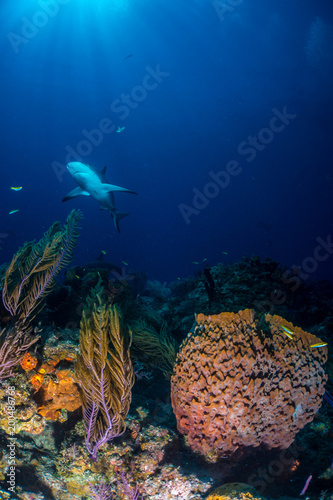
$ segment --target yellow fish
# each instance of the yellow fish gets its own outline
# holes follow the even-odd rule
[[[122,260],[122,263],[127,266],[128,264],[126,261]]]
[[[9,213],[9,215],[13,214],[19,211],[19,209],[15,209],[17,210],[11,210]]]
[[[288,338],[293,339],[293,336],[287,332],[283,332]]]
[[[20,187],[10,187],[10,189],[16,191],[20,191],[22,188],[22,186],[18,186]]]
[[[293,334],[294,336],[294,332],[289,329],[288,328],[283,326],[284,325],[280,325],[280,327],[285,331],[283,332],[292,336]]]
[[[192,264],[198,265],[200,263],[197,261],[193,261]]]
[[[311,343],[310,348],[317,348],[327,346],[327,343],[323,342],[322,343],[318,343],[312,344]]]

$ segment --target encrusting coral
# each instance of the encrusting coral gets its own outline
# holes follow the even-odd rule
[[[76,379],[80,386],[83,411],[83,417],[85,425],[85,440],[87,448],[93,460],[95,460],[100,446],[113,438],[122,434],[125,429],[125,418],[128,412],[131,400],[131,391],[134,381],[134,374],[130,356],[130,336],[123,324],[120,310],[115,306],[107,306],[102,303],[101,295],[97,294],[95,303],[90,297],[88,302],[89,306],[83,313],[80,328],[80,351],[75,366]]]
[[[23,374],[15,376],[15,403],[12,409],[14,420],[15,434],[17,435],[23,432],[33,435],[40,434],[44,429],[46,422],[44,418],[37,413],[37,403],[30,397],[29,384],[25,379]],[[13,429],[11,421],[8,417],[8,394],[6,385],[2,384],[0,387],[0,429],[9,435],[12,435]]]
[[[195,328],[183,343],[178,355],[171,382],[171,398],[179,432],[186,435],[191,448],[205,456],[207,460],[214,461],[223,456],[240,455],[248,448],[262,445],[267,449],[276,448],[285,449],[292,443],[297,432],[313,419],[321,404],[326,378],[323,366],[327,358],[327,346],[315,336],[296,327],[279,317],[267,315],[257,319],[254,312],[248,309],[237,313],[223,313],[213,316],[197,315]]]
[[[72,374],[69,370],[58,370],[56,373],[56,381],[50,378],[47,385],[43,389],[42,399],[43,405],[38,408],[38,413],[47,419],[52,420],[64,421],[67,420],[67,411],[71,412],[79,408],[81,404],[79,393],[73,379]]]
[[[76,420],[79,416],[79,412],[74,413],[81,405],[80,395],[74,381],[73,364],[78,348],[74,343],[67,342],[54,344],[49,339],[45,344],[43,350],[43,360],[42,365],[35,354],[26,353],[20,363],[20,369],[15,374],[10,382],[15,388],[15,396],[13,408],[16,435],[22,434],[23,430],[26,434],[37,435],[42,433],[48,421],[64,422],[70,418]],[[6,383],[0,385],[0,427],[9,435],[12,430],[8,416],[8,398],[6,394]],[[18,372],[24,369],[24,373]]]
[[[254,487],[244,483],[227,483],[222,486],[214,490],[205,500],[265,500],[263,496],[258,495]]]

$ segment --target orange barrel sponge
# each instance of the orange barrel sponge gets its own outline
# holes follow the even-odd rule
[[[289,447],[298,431],[311,421],[321,404],[327,378],[323,366],[327,359],[327,345],[312,334],[305,332],[278,316],[265,315],[257,318],[254,311],[247,309],[238,313],[223,313],[212,316],[197,315],[194,329],[185,340],[178,355],[171,380],[171,399],[179,432],[187,437],[187,441],[192,450],[199,452],[208,460],[212,461],[235,454],[235,458],[252,448],[261,446],[266,449]]]

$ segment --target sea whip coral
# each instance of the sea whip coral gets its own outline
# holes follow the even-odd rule
[[[312,475],[310,475],[307,479],[303,488],[301,492],[300,491],[300,496],[305,494],[305,492],[306,492],[309,485],[312,479]]]
[[[183,343],[177,358],[171,382],[171,398],[179,432],[186,435],[191,448],[213,461],[222,456],[240,455],[248,448],[263,445],[266,449],[277,448],[287,448],[292,442],[297,432],[312,420],[321,404],[326,378],[323,366],[327,358],[327,347],[311,348],[312,344],[318,343],[320,339],[296,327],[279,317],[267,315],[259,320],[251,309],[236,313],[224,313],[209,317],[199,314],[196,318],[196,326]],[[284,328],[291,332],[287,337]]]
[[[77,241],[78,235],[79,222],[82,217],[81,212],[74,209],[69,215],[64,226],[57,222],[52,225],[39,242],[27,242],[18,251],[5,271],[3,279],[2,298],[3,306],[10,314],[12,318],[10,327],[0,331],[0,381],[11,376],[13,368],[20,363],[25,353],[39,338],[36,329],[33,333],[30,324],[32,320],[42,309],[44,305],[44,299],[51,290],[55,283],[54,279],[58,272],[71,260],[73,251]]]
[[[131,400],[131,391],[134,381],[134,374],[129,351],[130,347],[130,336],[123,325],[121,311],[116,307],[103,305],[101,296],[97,294],[95,304],[89,299],[90,307],[83,311],[80,332],[80,351],[75,366],[75,372],[76,378],[80,385],[85,431],[85,443],[92,460],[96,460],[98,449],[106,442],[122,434],[126,428],[124,420],[128,412]]]

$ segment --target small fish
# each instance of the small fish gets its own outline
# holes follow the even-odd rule
[[[208,261],[207,260],[207,258],[205,258],[201,261],[204,262]]]
[[[123,260],[122,263],[127,266],[129,264],[127,262]]]
[[[177,280],[180,280],[182,278],[178,277],[177,276]]]
[[[323,342],[322,343],[318,343],[312,344],[311,343],[310,348],[317,348],[327,346],[327,343]]]
[[[119,125],[116,130],[117,134],[118,133],[124,132],[122,131],[126,128],[123,126],[124,127],[119,127]]]
[[[287,331],[283,331],[283,332],[288,338],[293,339],[293,334],[291,334]]]
[[[19,209],[14,209],[16,210],[11,210],[9,213],[9,215],[13,214],[19,211]]]
[[[193,261],[192,264],[198,265],[200,263],[197,261]]]
[[[292,337],[294,334],[294,332],[289,329],[288,328],[283,326],[284,325],[280,325],[280,329],[281,328],[283,329],[285,333],[290,334]]]
[[[106,255],[106,251],[102,250],[101,253],[105,255]]]
[[[228,252],[223,251],[222,253],[226,255],[228,255]]]
[[[80,276],[76,274],[75,277],[78,279],[80,279]]]
[[[14,186],[10,187],[10,189],[16,191],[20,191],[22,188],[22,186],[16,187],[12,187]]]
[[[134,56],[132,55],[134,54],[131,54],[127,55],[125,58],[124,56],[124,60],[128,59]]]

